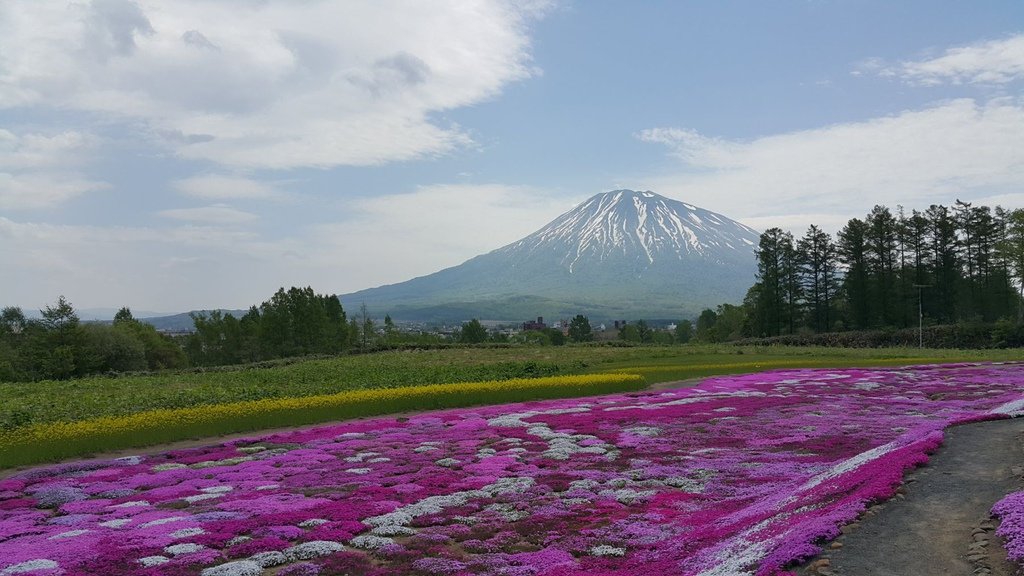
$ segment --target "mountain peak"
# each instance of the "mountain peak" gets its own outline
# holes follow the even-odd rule
[[[755,277],[754,249],[760,233],[725,216],[651,192],[620,189],[596,194],[525,238],[451,268],[405,282],[341,296],[346,307],[366,304],[375,311],[403,319],[513,319],[539,316],[570,317],[581,312],[603,319],[642,318],[679,318],[696,315],[704,307],[740,301]]]
[[[623,189],[596,194],[531,235],[498,251],[507,253],[556,251],[564,254],[561,263],[571,273],[589,262],[602,262],[622,256],[636,261],[633,268],[638,270],[654,264],[660,259],[686,260],[695,257],[723,263],[745,260],[750,256],[758,238],[757,232],[722,215],[648,191],[636,191]]]

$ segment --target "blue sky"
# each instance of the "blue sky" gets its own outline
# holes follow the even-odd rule
[[[722,213],[761,230],[778,224],[800,234],[812,222],[833,230],[879,203],[917,207],[964,200],[1024,208],[1024,4],[1017,2],[748,1],[694,2],[536,1],[508,3],[495,0],[303,2],[8,0],[0,4],[0,304],[39,309],[63,293],[79,308],[122,306],[170,312],[207,307],[243,307],[265,300],[278,286],[311,285],[318,291],[341,293],[427,274],[516,240],[593,194],[617,188],[648,189]]]

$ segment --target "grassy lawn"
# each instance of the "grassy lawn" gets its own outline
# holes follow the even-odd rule
[[[1021,354],[1016,350],[965,351],[901,349],[850,349],[708,346],[650,347],[567,346],[563,347],[481,348],[391,352],[312,360],[267,368],[243,368],[206,372],[167,373],[149,376],[97,377],[70,381],[0,384],[0,430],[16,428],[27,424],[62,421],[69,422],[105,416],[120,416],[156,409],[180,408],[273,398],[301,397],[355,390],[570,374],[624,371],[643,374],[649,383],[687,379],[718,374],[740,373],[779,368],[899,365],[919,363],[1017,359]]]

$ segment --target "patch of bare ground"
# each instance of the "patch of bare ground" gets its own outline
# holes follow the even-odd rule
[[[1007,560],[1002,540],[994,534],[999,520],[990,516],[990,507],[1004,496],[1024,488],[1024,417],[954,427],[947,430],[943,444],[926,465],[908,474],[895,497],[886,502],[871,506],[859,520],[844,527],[840,537],[825,546],[825,552],[805,563],[797,572],[802,576],[971,576],[975,575],[1012,576],[1024,574],[1024,569]]]

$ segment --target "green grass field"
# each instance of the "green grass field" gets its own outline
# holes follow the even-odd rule
[[[0,384],[0,431],[46,422],[71,422],[106,416],[121,416],[155,409],[182,408],[270,398],[300,397],[364,389],[614,371],[626,371],[643,374],[649,384],[714,375],[793,367],[875,366],[938,362],[1018,359],[1019,350],[966,351],[901,349],[847,349],[711,346],[651,347],[567,346],[561,347],[482,348],[389,352],[304,361],[266,368],[240,368],[222,371],[167,373],[152,376],[98,377],[70,381]]]

